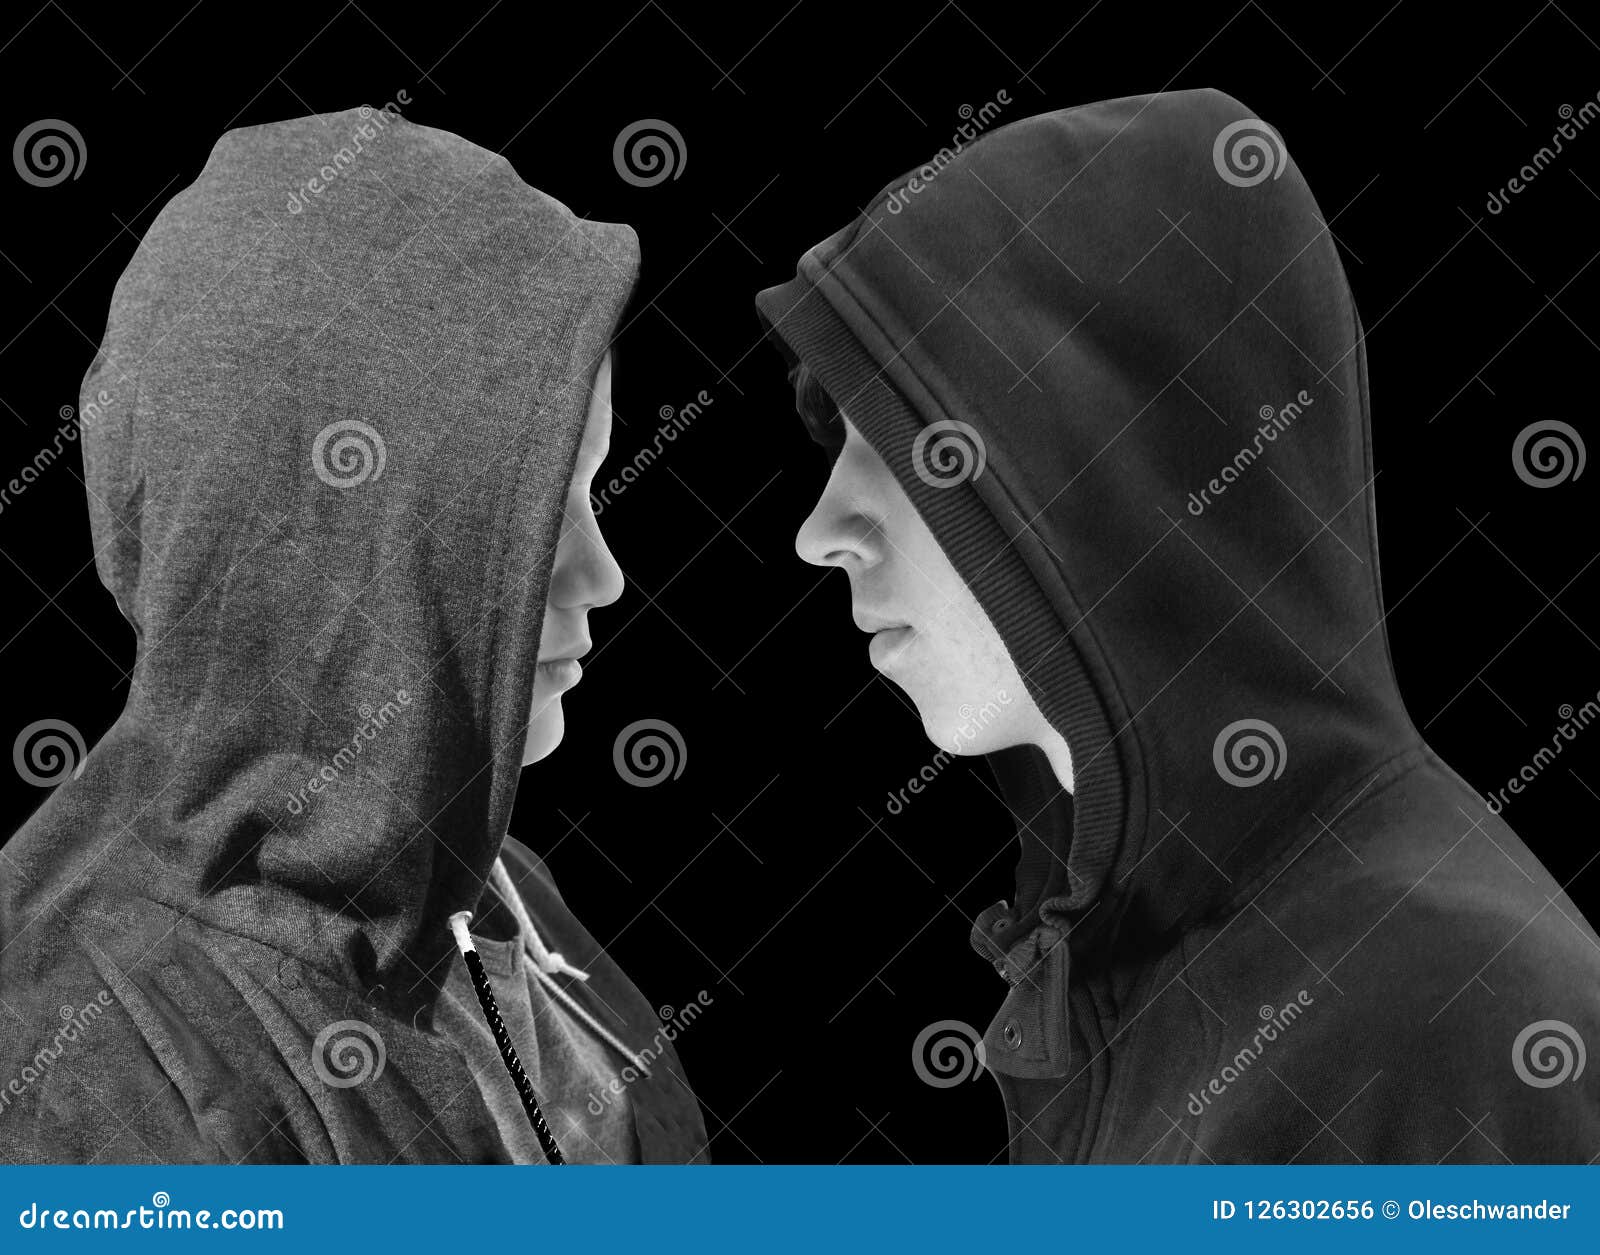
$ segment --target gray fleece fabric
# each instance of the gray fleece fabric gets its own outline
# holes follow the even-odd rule
[[[571,915],[540,860],[508,836],[545,597],[593,373],[637,279],[638,241],[628,226],[585,221],[522,181],[505,159],[451,135],[366,107],[225,133],[196,181],[162,209],[116,287],[102,347],[83,385],[82,446],[98,573],[138,637],[131,692],[122,716],[8,845],[0,865],[0,1156],[15,1162],[507,1162],[519,1159],[493,1109],[502,1078],[449,1022],[446,984],[465,990],[446,917],[466,908],[493,924],[484,883],[501,854],[542,939],[592,979],[559,978],[598,1022],[657,1062],[606,1109],[605,1143],[650,1162],[704,1158],[704,1123],[651,1006]],[[557,1139],[583,1157],[581,1093],[547,1111]],[[513,1042],[539,1077],[539,1041]],[[539,1026],[568,1037],[586,1031],[577,1019]]]

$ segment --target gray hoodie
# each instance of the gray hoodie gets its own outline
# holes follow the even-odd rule
[[[508,835],[547,587],[592,377],[637,278],[638,242],[628,226],[584,221],[522,181],[505,159],[450,135],[366,107],[224,134],[197,180],[162,209],[116,288],[102,347],[83,385],[82,449],[98,571],[138,638],[130,695],[122,716],[6,848],[0,882],[0,1153],[17,1162],[124,1161],[500,1162],[542,1159],[477,1006],[446,920],[468,909],[517,1051],[568,1159],[691,1160],[706,1147],[701,1115],[652,1008],[568,911],[540,861]]]

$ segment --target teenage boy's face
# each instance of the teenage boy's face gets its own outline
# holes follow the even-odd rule
[[[542,626],[539,656],[522,764],[527,765],[551,753],[564,734],[562,695],[581,679],[582,669],[577,660],[591,648],[586,614],[591,608],[613,604],[624,590],[623,574],[601,535],[590,493],[592,481],[609,449],[611,425],[611,357],[607,353],[594,379],[585,429],[565,501],[561,536],[556,550]]]
[[[945,751],[967,754],[984,753],[1036,739],[1044,724],[996,630],[883,460],[846,418],[846,440],[817,504],[796,535],[796,550],[807,563],[843,568],[850,581],[854,624],[872,637],[867,649],[873,666],[902,688],[915,703],[928,737]]]

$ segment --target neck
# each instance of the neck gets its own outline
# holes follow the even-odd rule
[[[1048,728],[1036,743],[1043,750],[1062,789],[1070,793],[1073,788],[1073,767],[1069,750],[1065,738],[1052,728]]]

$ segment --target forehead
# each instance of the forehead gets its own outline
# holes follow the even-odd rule
[[[840,419],[842,429],[840,437],[833,446],[834,456],[848,456],[855,465],[869,470],[873,475],[893,480],[893,473],[877,449],[841,410]]]

